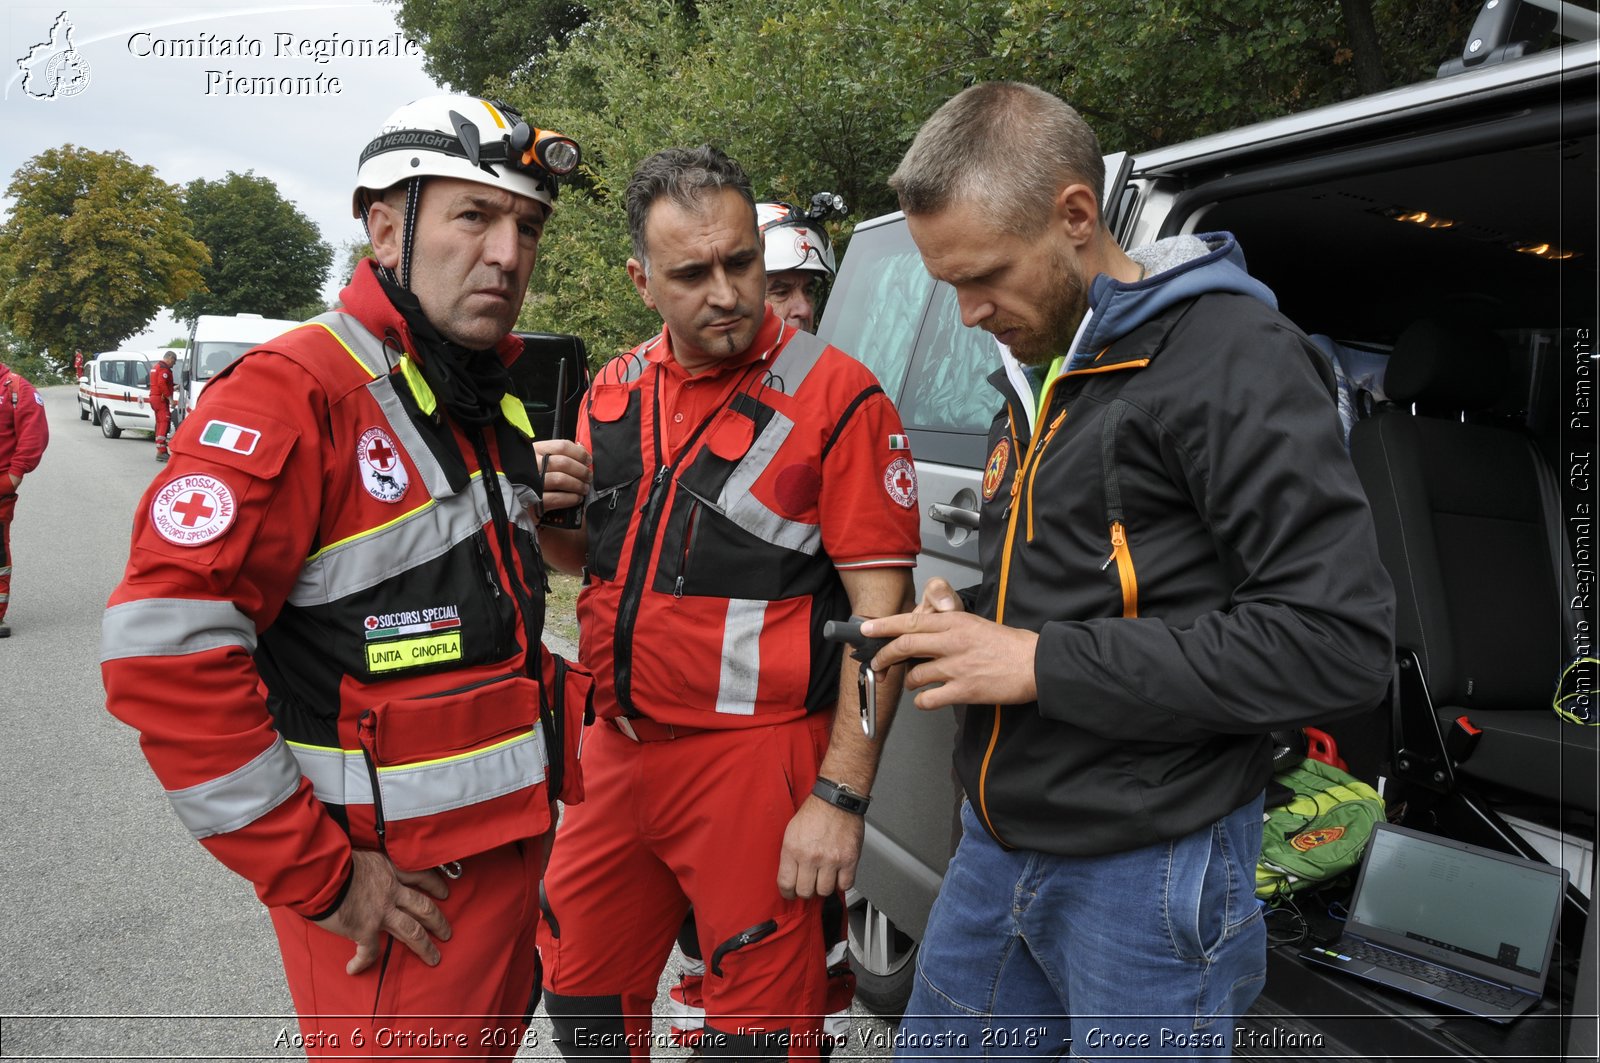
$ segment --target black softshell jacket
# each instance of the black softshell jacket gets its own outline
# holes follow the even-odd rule
[[[1187,834],[1224,816],[1261,792],[1270,775],[1270,731],[1370,709],[1382,699],[1393,669],[1393,589],[1380,563],[1369,509],[1342,444],[1329,370],[1302,333],[1260,298],[1228,290],[1202,292],[1162,303],[1102,348],[1080,352],[1049,388],[1047,404],[1031,432],[1022,403],[1031,401],[1002,370],[991,379],[1006,399],[988,437],[991,457],[980,533],[984,578],[975,598],[980,615],[1040,633],[1036,658],[1037,704],[969,707],[956,753],[958,773],[985,827],[1004,845],[1071,855],[1116,853]],[[1108,277],[1091,289],[1101,307]]]

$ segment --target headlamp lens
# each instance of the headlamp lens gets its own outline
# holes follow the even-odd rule
[[[540,165],[549,172],[558,176],[566,176],[578,167],[581,155],[580,149],[574,140],[556,133],[547,131],[536,131],[533,152]]]

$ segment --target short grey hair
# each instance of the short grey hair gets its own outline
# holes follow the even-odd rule
[[[755,203],[750,180],[741,166],[718,149],[706,144],[694,148],[668,148],[649,156],[635,170],[626,189],[625,200],[634,257],[640,262],[648,277],[650,268],[645,233],[649,212],[656,201],[668,197],[684,211],[699,213],[707,195],[722,189],[733,189],[749,204],[752,230],[757,228]]]
[[[1093,190],[1099,207],[1104,181],[1104,164],[1097,138],[1078,112],[1059,98],[1036,87],[1018,82],[989,82],[972,86],[947,101],[924,123],[889,182],[906,214],[933,214],[957,203],[969,204],[1001,231],[1027,236],[1037,232],[1049,214],[1056,195],[1067,184],[1086,183]]]

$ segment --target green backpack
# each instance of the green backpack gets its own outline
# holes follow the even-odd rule
[[[1256,896],[1267,901],[1290,896],[1306,888],[1323,884],[1357,865],[1375,824],[1386,819],[1383,799],[1373,788],[1337,768],[1309,757],[1276,775],[1275,779],[1296,794],[1289,803],[1269,810],[1264,823],[1261,855],[1256,872]]]

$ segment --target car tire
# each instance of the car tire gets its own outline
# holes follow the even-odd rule
[[[99,425],[106,438],[113,439],[120,437],[122,430],[116,423],[110,410],[105,407],[101,407],[99,417]]]
[[[899,1021],[911,994],[916,972],[917,943],[900,929],[865,896],[853,895],[848,910],[848,942],[852,968],[856,977],[856,1000],[888,1021]]]
[[[80,404],[79,410],[80,414],[80,420],[90,420],[90,413],[88,409]]]

